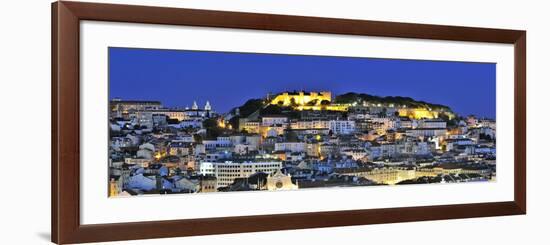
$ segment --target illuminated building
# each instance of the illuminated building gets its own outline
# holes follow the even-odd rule
[[[270,174],[267,178],[266,184],[267,186],[267,190],[273,191],[274,190],[294,190],[298,189],[298,186],[292,183],[291,177],[292,176],[283,174],[280,170],[277,170],[276,172],[271,175]]]
[[[367,160],[367,152],[363,149],[347,149],[340,151],[340,154],[350,157],[354,160],[361,160],[366,162]]]
[[[297,121],[292,121],[290,125],[291,130],[292,129],[328,129],[329,127],[329,121],[325,120],[301,120]]]
[[[168,118],[180,121],[186,120],[190,117],[183,110],[169,109],[159,109],[155,110],[149,110],[135,111],[132,117],[136,119],[139,125],[144,126],[148,128],[153,128],[155,121],[155,117],[159,122],[159,117],[168,117]]]
[[[287,126],[282,124],[276,124],[278,125],[264,126],[260,126],[259,128],[259,132],[258,132],[263,138],[270,137],[275,137],[279,135],[283,135],[285,130],[286,128],[287,130]]]
[[[179,121],[181,121],[189,118],[189,117],[185,112],[184,110],[170,109],[161,109],[159,110],[149,111],[156,115],[164,115],[171,119],[175,119]]]
[[[305,152],[306,150],[306,143],[302,142],[282,142],[280,143],[275,143],[275,151],[280,151],[299,152]]]
[[[285,106],[298,105],[303,106],[307,105],[314,106],[321,106],[322,101],[326,101],[330,103],[332,100],[331,96],[331,92],[308,92],[301,91],[297,92],[285,92],[278,95],[269,102],[274,105],[280,105]]]
[[[261,124],[259,128],[259,132],[258,132],[263,138],[270,137],[274,137],[283,134],[285,129],[287,129],[288,122],[288,118],[287,116],[279,115],[271,115],[269,116],[263,116],[261,120]]]
[[[313,106],[305,105],[301,105],[294,108],[300,111],[309,110],[319,111],[319,110],[338,111],[347,111],[349,107],[349,105],[341,104],[332,104],[334,105],[328,105],[324,106],[324,105],[319,106],[317,105]]]
[[[270,104],[274,105],[287,106],[291,106],[295,109],[301,111],[306,110],[321,111],[319,110],[340,111],[347,111],[349,106],[350,105],[344,104],[335,104],[331,103],[332,101],[331,92],[326,91],[322,92],[308,92],[300,91],[298,92],[285,92],[278,95],[271,100]]]
[[[313,157],[317,157],[316,158],[321,156],[321,152],[320,143],[308,143],[306,146],[306,152],[307,156]]]
[[[129,118],[130,114],[132,114],[136,111],[153,110],[157,110],[162,108],[161,102],[157,101],[152,101],[130,100],[125,100],[115,99],[111,100],[109,104],[111,112],[111,117],[116,117]]]
[[[215,114],[209,101],[207,101],[204,107],[204,109],[200,109],[196,101],[193,101],[192,107],[191,108],[187,107],[183,110],[184,114],[189,118],[209,118],[214,116]]]
[[[434,110],[423,108],[399,108],[398,111],[400,117],[407,117],[411,119],[431,119],[438,118],[441,116],[442,112]],[[450,119],[454,118],[454,114],[448,112],[444,112]]]
[[[398,128],[416,128],[417,126],[417,122],[415,119],[414,121],[407,117],[403,117],[399,119],[398,124]]]
[[[215,150],[226,149],[232,147],[232,143],[229,137],[218,137],[217,139],[213,140],[203,140],[202,143],[205,147],[206,150]]]
[[[375,182],[385,184],[393,185],[399,182],[405,180],[414,179],[416,178],[415,169],[387,168],[382,168],[378,169],[374,169],[365,173],[364,177]]]
[[[124,163],[127,164],[132,165],[136,165],[143,168],[147,168],[151,162],[151,160],[150,159],[140,158],[128,158],[128,157],[124,159]]]
[[[329,121],[329,129],[335,134],[349,134],[354,133],[356,129],[355,126],[355,121],[349,120],[333,120]]]
[[[212,162],[200,162],[199,167],[199,172],[201,175],[205,175],[212,176],[214,175],[214,166]]]
[[[282,125],[286,125],[288,121],[288,117],[287,116],[279,115],[273,115],[269,116],[263,116],[261,125],[263,126]]]
[[[180,156],[178,157],[190,155],[192,152],[192,147],[191,143],[187,142],[170,142],[168,145],[168,154],[174,156]]]
[[[217,179],[217,187],[224,187],[230,185],[237,178],[246,178],[253,174],[257,172],[261,172],[269,174],[275,173],[277,171],[282,168],[282,162],[271,160],[251,159],[240,162],[231,161],[215,162],[202,162],[200,166],[201,174],[213,173],[213,174]]]
[[[363,177],[368,179],[377,183],[383,184],[394,185],[402,181],[415,179],[421,177],[427,176],[432,177],[437,176],[441,171],[433,171],[433,168],[426,171],[419,171],[413,168],[399,167],[385,167],[383,168],[367,169],[363,169],[359,168],[353,171],[339,172],[339,174],[344,175]]]
[[[426,137],[439,136],[445,136],[447,131],[446,128],[416,128],[414,129],[408,129],[406,130],[406,134],[407,136],[416,137]]]
[[[194,118],[192,119],[187,119],[181,120],[179,124],[178,124],[180,128],[202,128],[203,124],[203,120],[201,119]]]
[[[235,144],[233,150],[234,153],[242,155],[247,154],[248,154],[252,151],[254,151],[259,150],[255,147],[257,146],[246,144]]]
[[[418,127],[421,128],[446,128],[446,126],[447,126],[445,121],[440,119],[424,119],[418,121]]]
[[[386,117],[373,117],[369,119],[370,121],[371,122],[377,125],[379,125],[379,128],[373,128],[376,129],[380,129],[384,131],[386,131],[390,129],[395,129],[397,124],[395,119],[394,118]]]
[[[209,192],[216,192],[217,190],[217,181],[215,177],[213,176],[198,176],[199,184],[199,192],[204,192],[202,193]]]
[[[325,129],[296,129],[291,131],[295,132],[298,136],[302,136],[315,135],[315,139],[319,141],[323,137],[320,135],[328,135],[329,133],[329,129],[327,128],[323,128]]]
[[[239,118],[239,131],[245,131],[248,133],[259,133],[260,129],[260,122],[258,121],[249,121],[249,120],[245,118],[241,118],[240,120]]]

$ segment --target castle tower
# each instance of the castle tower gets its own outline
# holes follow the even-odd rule
[[[212,109],[210,104],[209,101],[207,101],[205,106],[204,109],[206,111],[211,111],[211,109]]]
[[[198,106],[196,102],[197,101],[194,101],[192,106],[192,110],[198,110]]]

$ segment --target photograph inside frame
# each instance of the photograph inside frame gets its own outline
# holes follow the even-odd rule
[[[496,63],[490,63],[279,54],[125,48],[109,47],[109,100],[108,197],[146,195],[248,191],[276,191],[314,188],[383,186],[390,185],[459,183],[496,181]]]

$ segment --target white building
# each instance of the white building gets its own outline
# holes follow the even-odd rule
[[[346,149],[339,152],[343,155],[350,157],[354,160],[366,160],[367,154],[367,152],[363,149]]]
[[[235,145],[234,146],[234,153],[242,155],[244,154],[248,154],[249,152],[258,150],[258,148],[256,146],[248,144],[237,144]]]
[[[274,173],[282,168],[282,162],[278,161],[267,160],[265,161],[253,161],[235,162],[231,161],[219,162],[201,162],[200,167],[201,174],[209,174],[215,176],[217,179],[217,187],[224,187],[233,183],[236,178],[246,178],[255,173],[260,172],[270,174]]]
[[[408,118],[400,118],[397,124],[398,129],[399,128],[402,128],[409,129],[418,127],[418,123],[417,120],[413,120]]]
[[[396,144],[381,144],[379,145],[370,147],[370,156],[372,159],[381,158],[389,158],[396,157],[401,151],[402,145]]]
[[[288,123],[288,118],[285,116],[274,115],[272,116],[266,116],[262,117],[262,126],[283,125],[284,125]]]
[[[446,133],[447,132],[445,128],[417,128],[413,129],[408,129],[406,130],[406,134],[407,136],[418,137],[425,137],[440,136],[444,136]]]
[[[328,129],[329,127],[329,121],[323,120],[301,120],[299,121],[295,121],[291,122],[290,127],[292,129]]]
[[[245,138],[245,143],[257,149],[259,148],[261,141],[261,137],[258,135],[247,135]]]
[[[188,119],[188,117],[183,110],[169,109],[158,109],[160,110],[149,111],[152,112],[156,115],[164,115],[171,119],[175,119],[179,121],[181,121],[187,119]]]
[[[203,121],[200,119],[195,118],[193,119],[187,119],[181,120],[180,124],[179,122],[179,127],[182,128],[202,128]]]
[[[306,143],[302,142],[283,142],[279,143],[275,143],[274,150],[276,151],[280,151],[299,152],[305,152],[306,150]]]
[[[212,162],[201,162],[199,165],[199,173],[203,175],[205,175],[214,176],[215,172],[214,170],[214,166]]]
[[[227,148],[232,146],[232,142],[230,137],[228,136],[221,136],[217,137],[217,147]]]
[[[140,126],[144,126],[148,128],[152,128],[153,126],[153,112],[151,111],[136,111],[135,114],[135,118]]]
[[[424,119],[418,121],[418,127],[421,128],[428,128],[435,129],[440,128],[438,129],[445,128],[447,126],[445,121],[440,119]]]
[[[349,120],[333,120],[329,121],[329,129],[335,134],[350,134],[354,133],[356,128],[355,125],[355,121]]]

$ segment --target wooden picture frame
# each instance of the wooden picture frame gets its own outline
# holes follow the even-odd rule
[[[58,244],[202,235],[343,226],[431,220],[526,214],[526,31],[404,23],[263,14],[122,5],[61,1],[52,4],[52,103],[51,216],[51,240]],[[80,220],[80,147],[79,42],[79,23],[83,20],[195,26],[204,27],[239,28],[244,29],[373,36],[440,40],[467,41],[514,44],[515,89],[514,108],[515,115],[514,128],[515,143],[514,164],[514,201],[504,202],[375,209],[233,217],[90,225],[81,225]]]

